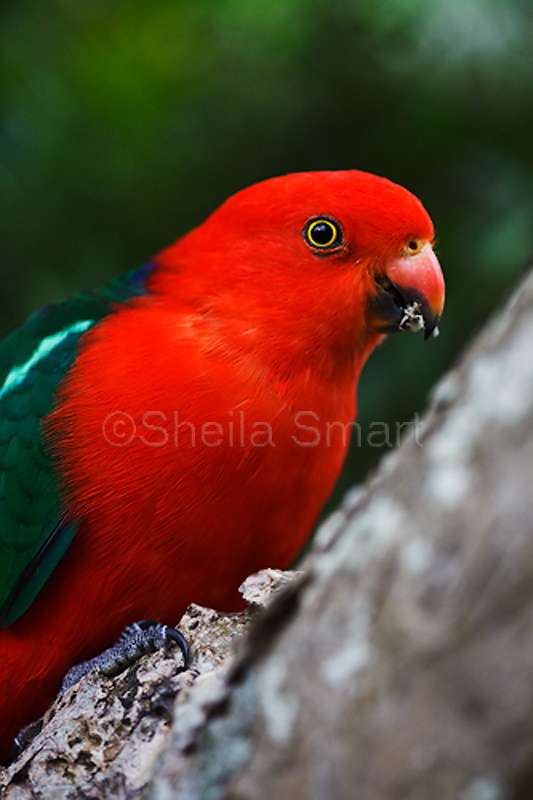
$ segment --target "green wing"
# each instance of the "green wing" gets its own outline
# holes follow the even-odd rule
[[[56,387],[76,358],[78,342],[85,332],[110,313],[119,304],[146,293],[145,284],[153,266],[148,264],[106,285],[35,313],[24,325],[14,331],[0,343],[0,627],[9,626],[28,608],[73,540],[81,521],[60,517],[58,487],[51,463],[42,446],[41,419],[52,410]]]

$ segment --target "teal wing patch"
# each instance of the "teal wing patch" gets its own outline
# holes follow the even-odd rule
[[[133,298],[147,293],[145,285],[153,266],[148,264],[104,286],[42,310],[31,316],[24,325],[14,331],[0,343],[0,627],[6,627],[16,620],[30,605],[70,545],[81,521],[60,517],[60,501],[57,483],[50,460],[43,449],[40,420],[53,408],[55,389],[76,358],[78,344],[84,333],[113,311],[115,307]]]

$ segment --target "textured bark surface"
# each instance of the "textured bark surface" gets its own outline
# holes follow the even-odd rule
[[[365,492],[355,493],[320,532],[317,552],[308,565],[306,577],[275,602],[248,640],[247,651],[231,669],[203,723],[191,735],[181,706],[176,709],[171,739],[157,763],[149,800],[217,798],[345,800],[498,800],[533,796],[528,776],[533,767],[533,279],[531,275],[504,313],[477,339],[459,365],[439,384],[419,442],[412,439],[384,462],[378,476]]]
[[[197,649],[193,671],[181,673],[174,654],[150,656],[112,681],[91,674],[56,703],[42,732],[6,774],[6,798],[94,797],[201,800],[309,799],[314,800],[530,800],[533,796],[533,279],[530,274],[509,306],[478,338],[455,369],[439,384],[421,432],[385,460],[371,484],[350,494],[343,507],[322,527],[304,573],[280,593],[243,638],[237,658],[229,655],[227,642],[236,638],[247,621],[195,610],[185,629]],[[267,571],[254,581],[269,586],[274,574]],[[225,645],[211,637],[223,628]],[[85,706],[77,701],[86,692],[91,695]]]
[[[115,800],[140,797],[151,776],[154,760],[166,739],[175,700],[187,702],[187,689],[198,681],[200,693],[209,692],[210,681],[216,687],[220,679],[218,675],[233,658],[236,643],[248,627],[256,609],[264,604],[295,575],[267,569],[247,580],[241,589],[250,609],[242,614],[226,615],[192,605],[179,624],[191,647],[190,667],[184,672],[181,654],[178,648],[147,655],[113,679],[93,671],[58,698],[44,717],[43,728],[17,760],[3,775],[2,797],[19,800],[38,798],[45,800],[68,800],[76,798],[111,798]]]

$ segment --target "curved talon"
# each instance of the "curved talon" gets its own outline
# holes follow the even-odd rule
[[[179,630],[165,625],[165,630],[164,634],[166,638],[178,645],[181,651],[184,661],[185,669],[188,665],[190,653],[188,643],[184,635]]]
[[[153,628],[161,630],[166,643],[174,643],[178,645],[181,651],[184,661],[184,667],[186,668],[188,664],[190,655],[188,643],[185,637],[179,630],[161,623],[155,619],[148,618],[136,622],[124,629],[120,638],[124,640],[128,639],[128,633],[140,632],[147,631]]]

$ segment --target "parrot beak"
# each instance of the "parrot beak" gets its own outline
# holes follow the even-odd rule
[[[418,253],[413,254],[409,253],[389,261],[386,266],[385,273],[374,278],[377,291],[370,300],[367,312],[367,322],[375,332],[383,334],[407,330],[417,331],[423,328],[425,341],[431,334],[438,335],[438,324],[443,310],[445,293],[444,280],[439,263],[430,244],[426,243]]]

